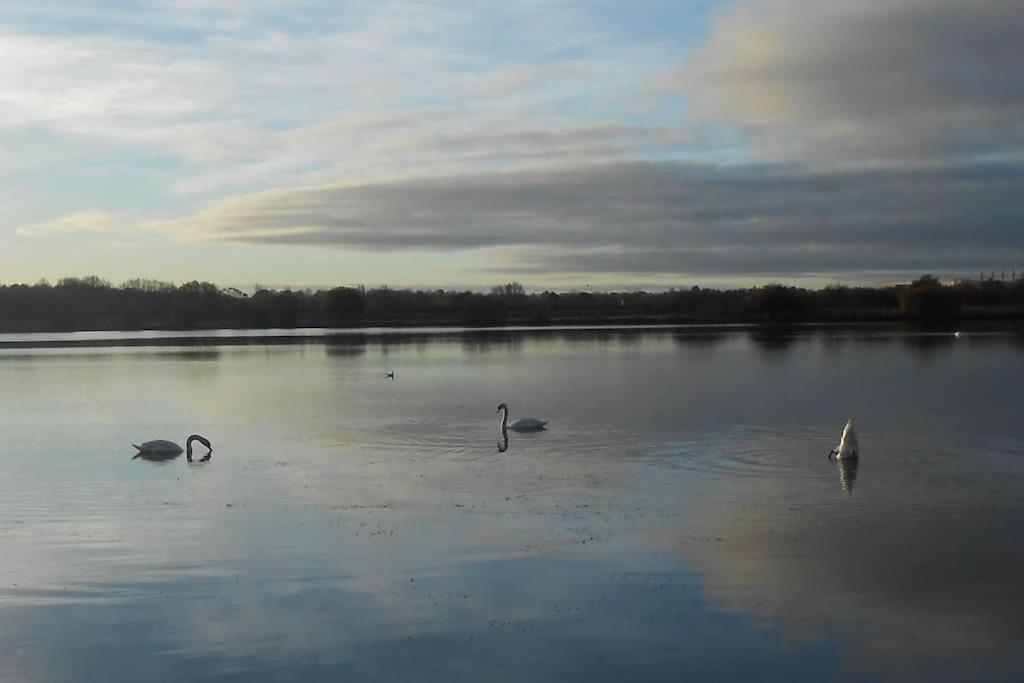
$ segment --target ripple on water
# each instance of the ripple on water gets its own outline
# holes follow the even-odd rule
[[[817,442],[826,443],[824,437],[815,438],[813,433],[784,433],[763,429],[742,428],[718,432],[710,432],[665,441],[648,443],[645,448],[649,463],[654,466],[681,470],[704,479],[721,479],[783,477],[787,478],[817,476],[822,468],[809,466],[809,456],[821,450],[821,455],[814,463],[825,462],[829,446],[821,449]]]
[[[812,431],[790,432],[746,428],[725,432],[708,432],[695,437],[649,442],[644,446],[647,462],[653,466],[678,470],[703,480],[781,479],[789,482],[839,478],[844,489],[851,489],[859,476],[869,475],[874,482],[911,488],[928,487],[936,494],[976,489],[983,486],[996,491],[1004,489],[1008,480],[1020,481],[1021,475],[1016,464],[1024,457],[1024,445],[1020,442],[937,444],[926,440],[888,435],[870,435],[861,437],[863,453],[856,465],[828,460],[827,455],[835,440],[835,435]]]

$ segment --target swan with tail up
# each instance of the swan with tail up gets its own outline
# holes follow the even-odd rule
[[[503,402],[498,405],[497,412],[502,413],[501,424],[501,428],[503,432],[507,429],[518,432],[543,430],[548,422],[547,420],[541,420],[531,417],[520,418],[508,424],[508,406]]]
[[[830,459],[834,456],[839,459],[854,459],[858,458],[860,453],[858,441],[854,426],[853,419],[847,421],[843,430],[839,444],[831,450],[828,457]]]
[[[132,444],[138,452],[133,459],[141,457],[145,459],[168,459],[176,456],[185,451],[189,462],[193,461],[193,442],[197,441],[207,448],[207,453],[201,460],[209,460],[212,456],[212,443],[202,435],[194,434],[188,437],[185,450],[176,443],[168,440],[153,440],[138,444]]]

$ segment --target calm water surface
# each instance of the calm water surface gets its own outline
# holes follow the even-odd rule
[[[1024,389],[1024,342],[1012,333],[908,334],[886,331],[765,331],[627,330],[303,336],[286,345],[208,336],[197,344],[184,339],[62,347],[60,339],[0,339],[0,680],[142,680],[618,681],[622,680],[935,681],[1024,680],[1024,433],[1019,396]],[[215,457],[207,463],[133,461],[131,443],[160,437],[179,441],[195,431],[213,439]],[[499,435],[494,409],[499,400],[509,403],[513,416],[532,415],[552,420],[547,433]],[[858,421],[863,457],[858,467],[826,460],[847,417]]]

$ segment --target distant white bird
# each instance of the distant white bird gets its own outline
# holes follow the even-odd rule
[[[138,445],[132,444],[138,451],[135,458],[166,459],[180,454],[184,450],[177,443],[163,439],[148,441]],[[197,434],[194,434],[188,437],[185,450],[188,461],[192,461],[192,441],[197,441],[207,448],[208,452],[203,459],[208,460],[212,453],[212,446],[210,441],[204,437]]]
[[[829,460],[834,456],[841,459],[847,458],[852,459],[859,457],[859,446],[852,418],[846,424],[843,430],[839,444],[829,453]]]
[[[956,331],[955,333],[954,331],[954,337],[958,338],[961,337],[961,333],[960,331]]]
[[[520,418],[508,424],[508,407],[504,402],[498,405],[497,411],[502,413],[501,428],[503,432],[507,429],[515,431],[536,431],[543,430],[548,421],[530,417]]]

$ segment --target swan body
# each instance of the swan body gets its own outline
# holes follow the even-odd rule
[[[847,422],[843,430],[839,444],[830,452],[829,457],[835,456],[840,459],[853,459],[859,457],[859,445],[852,418]]]
[[[208,452],[204,459],[208,459],[212,453],[212,446],[209,440],[197,434],[194,434],[188,437],[185,450],[176,443],[168,440],[161,439],[148,441],[141,444],[131,444],[139,451],[135,457],[166,459],[186,451],[187,460],[192,461],[192,441],[197,441],[207,448]]]
[[[513,431],[536,431],[543,430],[548,422],[547,420],[541,420],[531,417],[520,418],[510,423],[508,421],[508,406],[504,403],[500,403],[497,409],[498,412],[502,413],[501,426],[502,431],[509,429]]]
[[[167,440],[152,440],[138,444],[132,445],[141,453],[157,455],[158,454],[180,454],[185,450],[177,443]]]

